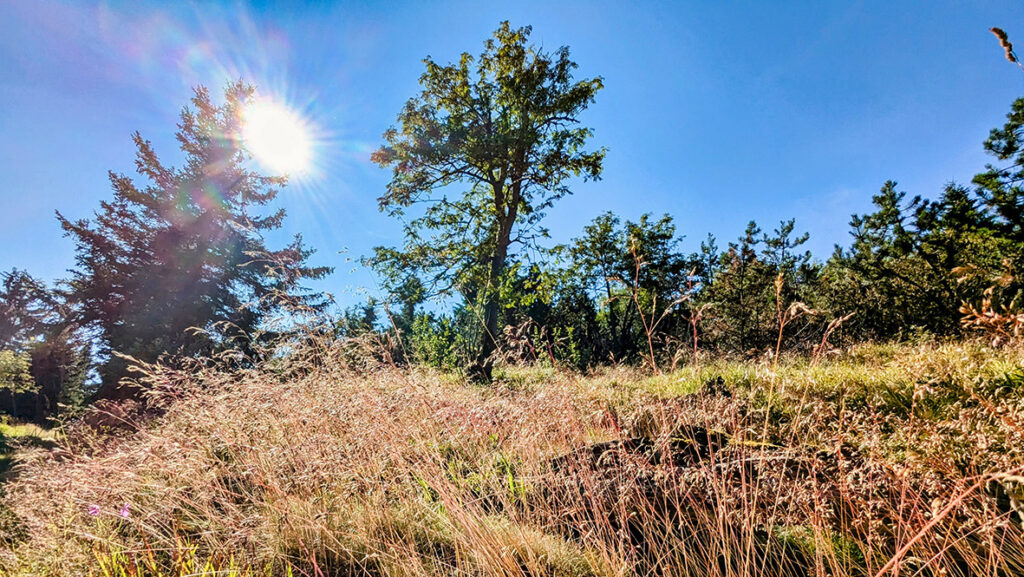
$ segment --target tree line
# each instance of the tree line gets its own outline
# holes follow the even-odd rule
[[[585,369],[611,363],[645,364],[657,372],[714,354],[779,356],[783,350],[823,355],[831,343],[908,338],[920,333],[951,335],[979,328],[998,339],[1015,338],[1024,322],[1016,306],[1022,288],[1016,272],[1024,257],[1024,208],[1022,204],[1024,99],[1016,100],[1004,126],[993,130],[984,147],[995,160],[965,185],[951,183],[935,197],[909,196],[890,180],[874,198],[874,211],[850,219],[852,242],[821,261],[806,251],[807,235],[790,219],[764,230],[753,220],[736,239],[723,243],[709,234],[697,251],[685,252],[672,215],[646,215],[628,222],[609,212],[598,216],[569,243],[551,247],[544,212],[583,181],[600,179],[606,149],[592,146],[593,133],[580,119],[603,86],[601,77],[578,79],[567,47],[550,52],[529,43],[530,27],[514,28],[505,22],[479,53],[445,65],[426,58],[420,93],[407,102],[371,159],[393,175],[379,202],[381,210],[404,222],[403,244],[378,247],[362,261],[379,274],[384,296],[330,318],[331,332],[344,339],[372,339],[389,362],[429,364],[489,380],[497,362],[545,362]],[[262,233],[280,227],[285,214],[264,210],[287,180],[253,171],[241,134],[240,111],[253,95],[253,87],[234,82],[218,105],[202,87],[182,112],[176,137],[186,159],[180,168],[162,164],[149,141],[135,133],[137,180],[111,172],[112,200],[102,202],[92,219],[73,221],[58,213],[59,222],[76,246],[76,264],[69,277],[50,287],[18,269],[3,274],[0,308],[0,408],[24,418],[44,419],[91,396],[115,397],[132,361],[152,362],[166,355],[210,359],[227,350],[235,363],[258,363],[267,344],[283,334],[267,320],[285,311],[323,312],[328,303],[323,295],[303,289],[303,281],[325,277],[331,269],[309,265],[310,251],[299,237],[282,249],[267,248]]]
[[[951,183],[934,199],[907,195],[890,180],[874,198],[874,213],[852,216],[852,242],[821,262],[803,248],[808,239],[791,219],[765,232],[753,220],[736,240],[722,246],[710,235],[695,253],[683,253],[672,215],[645,215],[633,223],[610,213],[600,215],[566,246],[546,247],[543,212],[570,192],[569,185],[600,177],[606,149],[589,147],[592,133],[579,119],[603,85],[600,77],[575,80],[567,48],[548,53],[528,43],[530,28],[514,29],[504,22],[477,58],[465,53],[457,63],[442,65],[427,58],[421,94],[409,100],[372,159],[393,173],[380,207],[399,217],[418,203],[426,206],[405,224],[404,245],[378,248],[365,262],[380,274],[387,297],[346,313],[341,332],[351,336],[373,330],[393,330],[401,346],[388,355],[450,368],[463,367],[486,379],[496,358],[511,355],[587,367],[614,362],[645,362],[654,369],[708,352],[753,355],[771,351],[824,349],[826,336],[847,341],[904,338],[917,333],[952,335],[967,326],[1016,335],[1016,301],[1021,288],[1015,272],[1022,260],[1021,129],[1024,118],[1024,100],[1016,101],[1004,127],[993,130],[984,147],[1004,167],[988,166],[967,187]],[[457,302],[449,314],[417,313],[417,306],[435,296]],[[386,308],[387,326],[374,325],[375,307]]]

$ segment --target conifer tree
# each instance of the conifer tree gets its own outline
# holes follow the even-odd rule
[[[61,406],[79,406],[85,399],[87,377],[91,367],[90,345],[86,337],[70,319],[71,315],[66,301],[59,292],[25,272],[15,269],[0,274],[0,410],[17,417],[43,423],[61,410]]]
[[[182,110],[176,136],[185,160],[179,168],[160,161],[150,141],[135,133],[136,171],[146,184],[138,183],[127,175],[110,172],[113,200],[103,201],[93,220],[71,220],[57,213],[65,234],[75,241],[77,254],[68,294],[78,314],[77,323],[94,331],[103,363],[100,370],[104,386],[100,394],[111,394],[126,370],[126,363],[111,354],[118,352],[146,361],[155,361],[161,354],[206,355],[228,345],[252,348],[248,340],[268,314],[290,305],[317,306],[320,296],[301,289],[300,281],[324,277],[330,269],[306,265],[310,253],[298,235],[284,249],[267,249],[262,234],[282,226],[283,209],[259,216],[255,211],[271,202],[286,183],[286,177],[261,175],[250,168],[249,156],[241,137],[243,108],[253,97],[255,88],[240,82],[227,86],[223,105],[214,104],[206,87],[196,87],[191,103]]]

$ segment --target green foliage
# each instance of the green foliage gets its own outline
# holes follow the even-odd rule
[[[951,182],[935,197],[909,196],[889,180],[873,198],[873,211],[851,216],[851,242],[822,263],[811,256],[794,220],[783,220],[769,233],[751,221],[738,239],[721,248],[710,234],[694,253],[683,252],[683,236],[669,214],[624,222],[612,212],[599,215],[565,246],[545,246],[544,214],[580,180],[599,179],[606,150],[589,148],[592,132],[579,121],[603,85],[601,77],[578,79],[567,47],[549,51],[530,43],[531,28],[514,28],[504,21],[476,57],[466,53],[448,65],[426,58],[420,93],[407,101],[372,160],[392,173],[379,208],[404,221],[403,245],[377,248],[365,262],[379,272],[387,297],[348,310],[325,332],[388,351],[377,356],[392,364],[411,362],[447,369],[469,366],[473,376],[491,377],[492,363],[537,363],[585,370],[606,363],[645,363],[654,367],[701,361],[702,351],[755,356],[786,350],[824,355],[833,343],[959,335],[994,318],[1002,340],[1020,338],[1024,223],[1024,98],[1015,101],[1004,125],[992,131],[984,149],[1005,166],[987,165],[968,188]],[[272,313],[288,307],[314,307],[321,303],[298,285],[328,272],[305,264],[311,253],[299,240],[278,251],[266,249],[261,234],[279,227],[284,213],[253,214],[272,201],[286,180],[249,171],[238,117],[253,89],[240,83],[228,86],[224,104],[216,106],[202,87],[182,114],[178,137],[186,160],[180,168],[166,167],[139,133],[134,135],[141,185],[124,175],[110,174],[115,198],[102,204],[93,221],[59,220],[77,246],[77,269],[57,291],[16,270],[6,275],[0,306],[0,350],[11,350],[9,374],[30,375],[52,415],[58,402],[77,404],[88,395],[89,359],[95,352],[104,384],[115,384],[127,368],[115,351],[150,362],[167,353],[205,357],[227,347],[241,347],[253,358],[258,347],[251,340]],[[426,314],[419,307],[432,298],[454,309]]]
[[[745,352],[764,350],[776,342],[779,332],[779,309],[784,310],[794,302],[812,303],[818,299],[820,265],[812,261],[809,251],[801,251],[801,247],[809,238],[808,234],[794,235],[795,220],[781,221],[772,234],[763,233],[754,220],[748,223],[743,235],[720,255],[716,268],[710,270],[710,280],[703,285],[699,300],[708,303],[712,310],[707,321],[706,340],[720,349]],[[815,324],[814,318],[805,315],[789,329],[791,338],[806,343]],[[710,253],[714,248],[712,244],[706,244],[702,251]]]
[[[1013,104],[1003,127],[993,129],[984,145],[986,151],[1000,161],[1011,161],[1004,168],[987,165],[985,171],[975,176],[974,183],[978,185],[978,193],[983,207],[1000,233],[1020,243],[1024,241],[1024,157],[1024,149],[1022,139],[1024,135],[1024,98],[1018,98]]]
[[[466,332],[458,329],[456,321],[451,317],[445,316],[437,317],[431,314],[424,313],[416,316],[412,326],[411,334],[409,339],[412,359],[419,364],[447,370],[456,370],[464,366],[470,357],[471,346],[466,337]]]
[[[43,412],[45,416],[54,416],[67,410],[77,410],[84,406],[92,392],[90,385],[90,373],[93,369],[92,346],[74,331],[65,330],[58,333],[51,333],[45,340],[33,344],[30,351],[31,363],[31,371],[38,392],[42,397]]]
[[[729,244],[719,263],[720,270],[715,274],[715,281],[707,287],[708,300],[714,302],[719,320],[717,329],[725,346],[730,349],[744,351],[765,346],[768,340],[765,328],[770,321],[774,307],[771,301],[772,271],[758,256],[758,250],[762,244],[761,229],[751,220],[739,241]]]
[[[1002,269],[1005,259],[1017,259],[1022,245],[1002,234],[976,194],[961,186],[949,184],[937,200],[927,200],[918,196],[909,200],[890,180],[874,198],[876,212],[852,217],[854,243],[849,251],[838,251],[830,265],[828,280],[842,283],[843,288],[834,293],[840,307],[857,312],[857,326],[863,336],[890,336],[905,333],[915,327],[939,334],[958,332],[961,303],[979,298]]]
[[[57,303],[56,296],[39,281],[24,271],[14,270],[2,273],[2,287],[0,287],[0,348],[22,349],[28,343],[38,338],[52,319]]]
[[[34,386],[29,370],[31,365],[28,355],[18,354],[9,350],[0,350],[0,389],[15,393],[22,393],[31,391]]]
[[[398,117],[399,126],[384,133],[385,144],[372,156],[375,162],[394,171],[386,194],[380,198],[381,209],[399,217],[413,204],[428,203],[422,214],[406,223],[403,249],[378,247],[369,263],[383,274],[387,288],[408,286],[411,277],[420,278],[427,294],[461,294],[467,303],[481,311],[482,321],[477,367],[487,377],[499,329],[498,324],[507,264],[518,247],[535,247],[535,240],[548,234],[541,224],[545,209],[570,192],[569,182],[572,177],[599,178],[605,150],[585,151],[590,129],[578,126],[578,118],[602,86],[601,78],[573,81],[572,72],[576,66],[564,46],[551,54],[528,44],[530,27],[514,29],[504,21],[477,59],[464,52],[458,63],[441,65],[427,57],[421,95],[410,99]],[[463,186],[464,190],[450,194],[454,186]]]
[[[486,299],[476,299],[485,283],[503,302],[496,319],[505,329],[484,325],[485,332],[494,334],[506,361],[554,362],[584,368],[607,362],[677,363],[681,359],[698,360],[701,350],[756,355],[779,349],[827,354],[831,344],[847,344],[868,339],[913,339],[920,335],[960,335],[969,324],[964,314],[975,314],[975,327],[999,315],[1018,315],[1023,285],[1017,272],[1024,269],[1024,239],[1021,228],[1024,152],[1021,148],[1024,99],[1015,103],[1005,126],[994,131],[984,147],[1010,167],[992,168],[974,178],[975,189],[949,183],[936,198],[910,197],[889,180],[874,198],[874,211],[851,217],[851,246],[839,248],[824,264],[815,260],[804,247],[809,235],[799,233],[794,220],[783,220],[769,233],[752,221],[737,240],[722,249],[710,235],[692,255],[680,251],[681,239],[670,216],[653,219],[649,214],[625,224],[611,212],[596,217],[573,242],[528,261],[510,257],[502,273],[460,288],[467,297],[467,310],[486,318]],[[376,264],[392,266],[391,272],[411,270],[410,252],[379,253]],[[384,201],[398,211],[409,204],[396,201],[411,198],[404,171]],[[454,230],[440,220],[431,225],[436,236],[416,242],[421,247],[442,247],[445,255],[457,254],[438,239]],[[464,263],[485,272],[486,255],[465,253]],[[413,132],[405,131],[401,141],[411,146]],[[1004,329],[1001,338],[1015,338],[1012,327]],[[481,232],[480,243],[493,237],[492,232]],[[447,78],[458,78],[457,68],[449,68]],[[411,168],[395,164],[396,174]],[[462,273],[444,278],[474,278]],[[434,348],[432,359],[444,356]]]
[[[377,309],[378,304],[375,299],[369,298],[365,304],[351,307],[342,312],[341,317],[338,321],[337,332],[339,336],[358,336],[377,329],[378,314]]]
[[[8,353],[6,377],[0,377],[0,389],[7,391],[0,399],[0,409],[17,417],[42,423],[66,409],[73,409],[82,405],[87,395],[87,382],[92,365],[91,348],[87,337],[71,319],[72,308],[61,291],[53,290],[23,271],[13,270],[3,275],[3,284],[0,288],[0,347],[0,355]]]
[[[137,550],[113,548],[99,548],[94,551],[97,575],[103,577],[135,577],[139,576],[154,577],[253,577],[273,574],[273,568],[269,566],[263,571],[255,571],[249,567],[239,567],[232,555],[225,560],[213,558],[202,559],[196,547],[185,544],[179,544],[180,549],[175,551],[173,559],[167,560],[165,552],[151,549]],[[294,574],[289,564],[282,574],[290,577]]]
[[[677,251],[681,238],[677,236],[672,217],[666,214],[656,221],[647,213],[636,222],[623,222],[611,212],[600,215],[584,228],[584,235],[575,239],[567,249],[570,263],[565,274],[578,276],[580,287],[597,302],[600,312],[595,320],[599,327],[601,341],[594,355],[603,360],[615,359],[622,360],[633,358],[643,346],[643,324],[639,312],[656,317],[673,313],[668,308],[684,296],[688,274],[695,266],[693,257],[688,257]],[[632,301],[632,292],[635,288],[639,300]]]

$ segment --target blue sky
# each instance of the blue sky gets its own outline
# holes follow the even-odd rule
[[[566,242],[597,214],[610,210],[629,220],[647,212],[674,214],[686,250],[694,250],[709,231],[725,245],[753,218],[769,231],[782,218],[796,217],[817,257],[826,259],[835,243],[847,244],[849,214],[870,209],[870,197],[889,178],[910,194],[935,195],[950,179],[966,183],[988,160],[980,146],[991,128],[1000,125],[1013,99],[1024,94],[1024,73],[1005,61],[989,27],[1000,26],[1024,48],[1024,2],[998,2],[437,2],[239,3],[57,2],[50,0],[8,0],[0,4],[0,270],[20,267],[48,280],[60,278],[73,263],[73,244],[62,236],[53,211],[75,218],[87,217],[110,192],[106,171],[132,172],[135,158],[129,135],[138,129],[168,161],[179,159],[172,136],[178,115],[196,83],[219,89],[228,79],[242,77],[290,102],[319,127],[325,142],[317,153],[318,174],[283,191],[277,203],[288,210],[285,228],[272,245],[299,231],[318,252],[313,262],[337,267],[334,276],[315,287],[332,292],[343,303],[359,302],[375,280],[354,262],[376,245],[400,242],[400,227],[376,209],[389,175],[367,159],[407,98],[415,94],[424,56],[448,62],[464,51],[475,53],[501,20],[534,27],[533,40],[550,49],[569,45],[580,76],[603,76],[606,86],[583,119],[596,132],[592,144],[609,148],[602,181],[577,184],[574,194],[548,212],[553,242]]]

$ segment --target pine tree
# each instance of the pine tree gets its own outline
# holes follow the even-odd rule
[[[72,321],[69,307],[62,295],[27,273],[16,269],[1,275],[0,292],[0,410],[19,418],[30,419],[41,424],[61,411],[61,405],[74,407],[81,405],[85,398],[87,377],[91,366],[90,345],[87,338]]]

